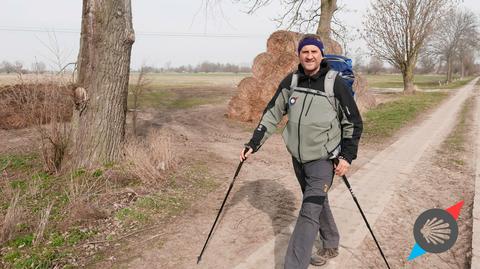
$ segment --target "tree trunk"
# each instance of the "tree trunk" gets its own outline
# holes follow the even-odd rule
[[[461,62],[461,78],[462,80],[465,76],[465,68],[466,70],[465,65],[465,59],[464,57],[460,58],[462,59]]]
[[[402,73],[404,85],[404,89],[403,93],[406,94],[411,94],[415,93],[416,88],[413,82],[414,76],[414,65],[410,64],[407,64],[404,70],[402,70]]]
[[[70,166],[76,168],[81,167],[90,168],[97,165],[118,161],[121,156],[124,141],[131,50],[135,38],[132,23],[131,0],[83,0],[82,24],[81,28],[80,49],[77,63],[78,73],[77,86],[86,89],[86,95],[83,105],[74,112],[72,123],[74,133],[73,138],[73,145],[71,153]]]
[[[331,36],[331,23],[333,15],[337,8],[336,2],[338,2],[335,0],[321,0],[321,9],[320,20],[319,25],[317,29],[317,34],[321,37],[322,41],[327,42],[330,40]]]
[[[451,83],[452,81],[452,69],[453,63],[452,58],[453,57],[449,56],[447,58],[447,83]]]
[[[334,13],[337,9],[336,0],[321,0],[321,10],[320,19],[316,34],[319,35],[325,47],[325,54],[334,54],[343,55],[343,49],[341,45],[337,42],[331,38],[331,24]]]

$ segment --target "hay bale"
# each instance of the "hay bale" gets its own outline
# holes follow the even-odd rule
[[[246,122],[250,120],[251,111],[248,103],[246,100],[242,99],[238,96],[234,96],[229,102],[227,116],[230,118]]]
[[[252,67],[252,72],[254,77],[260,79],[264,79],[268,77],[273,71],[276,65],[275,64],[275,58],[273,54],[266,52],[265,52],[258,54],[255,58]]]
[[[294,52],[296,51],[301,34],[290,31],[280,30],[271,34],[267,41],[267,52],[271,53],[275,55],[278,55],[284,52]]]
[[[272,74],[268,77],[270,82],[278,85],[281,81],[284,78],[291,72],[292,72],[298,68],[299,60],[298,61],[298,56],[294,53],[288,52],[287,52],[280,54],[276,59],[276,63],[275,61],[276,68],[273,68]]]
[[[343,48],[337,41],[330,39],[323,41],[325,49],[325,54],[330,54],[343,55]]]
[[[258,87],[261,93],[260,94],[260,102],[261,100],[260,106],[262,106],[261,110],[263,111],[265,107],[272,98],[276,91],[278,87],[278,83],[275,83],[269,80],[269,81],[260,82],[257,87]]]
[[[258,88],[259,80],[253,77],[247,77],[243,79],[240,82],[237,87],[239,91],[239,95],[238,93],[239,98],[244,100],[248,102],[254,102],[254,101],[259,99],[261,94],[261,92]]]
[[[368,84],[366,78],[362,76],[363,75],[357,73],[356,75],[355,73],[355,81],[353,85],[353,88],[355,92],[355,96],[357,105],[360,112],[362,113],[376,106],[376,101],[374,96],[368,90]]]
[[[276,85],[268,80],[261,81],[253,77],[246,77],[238,84],[238,95],[233,97],[228,104],[228,117],[244,121],[254,121],[260,117],[266,105],[271,99],[275,92],[277,85]]]

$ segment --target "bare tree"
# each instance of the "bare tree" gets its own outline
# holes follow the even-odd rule
[[[384,68],[383,64],[384,65],[382,60],[376,56],[372,56],[370,59],[370,61],[367,68],[367,73],[370,74],[377,74],[383,70]]]
[[[421,49],[421,50],[419,54],[419,60],[418,58],[419,66],[415,69],[417,70],[421,73],[425,74],[430,73],[434,73],[441,63],[438,56],[433,53],[428,49],[428,45]]]
[[[11,63],[7,61],[2,61],[2,63],[0,63],[0,72],[4,72],[8,74],[10,73],[14,73],[16,71],[15,66]]]
[[[315,31],[321,38],[324,41],[330,40],[332,33],[338,39],[345,41],[347,33],[346,27],[335,18],[334,13],[340,9],[337,5],[337,0],[278,0],[282,6],[283,10],[279,16],[274,19],[278,24],[278,27],[284,27],[287,29],[296,29],[301,32],[306,32]],[[260,8],[270,4],[275,0],[235,0],[233,1],[243,3],[249,6],[247,13],[251,14]],[[212,0],[217,2],[221,0]]]
[[[75,95],[76,109],[73,116],[72,123],[74,133],[69,165],[75,167],[90,167],[100,164],[116,161],[120,159],[123,148],[125,133],[125,123],[127,107],[127,100],[130,65],[131,49],[135,39],[132,23],[131,0],[83,0],[80,47],[77,63],[78,76],[76,84]]]
[[[438,18],[443,17],[449,7],[451,0],[373,0],[364,21],[365,31],[365,37],[369,47],[375,55],[389,63],[400,70],[403,76],[404,88],[404,93],[412,93],[416,90],[413,83],[414,71],[419,54],[427,39],[435,29],[438,24]]]
[[[442,19],[440,26],[441,30],[436,32],[429,43],[429,50],[435,55],[445,61],[446,67],[446,78],[447,82],[451,82],[453,78],[453,74],[454,60],[457,59],[462,62],[464,62],[464,56],[468,50],[475,50],[479,41],[478,25],[476,16],[473,12],[466,10],[458,10],[452,11],[449,16]]]
[[[461,74],[460,72],[461,78],[462,78],[466,76],[472,75],[476,73],[475,59],[478,48],[476,51],[468,50],[464,50],[460,52],[460,65]]]

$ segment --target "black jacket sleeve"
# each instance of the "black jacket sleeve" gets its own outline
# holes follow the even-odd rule
[[[343,78],[337,75],[334,86],[334,93],[335,97],[339,102],[342,130],[341,151],[340,155],[350,163],[357,157],[357,154],[359,142],[363,128],[363,124],[362,119],[355,101],[351,93],[349,88]]]

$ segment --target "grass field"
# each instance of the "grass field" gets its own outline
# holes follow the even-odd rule
[[[202,86],[233,86],[239,83],[244,77],[251,76],[251,73],[171,73],[151,73],[147,75],[151,82],[151,86],[158,89],[179,88],[190,88]],[[54,75],[44,75],[26,74],[21,76],[21,80],[17,74],[10,73],[12,74],[0,74],[0,86],[19,83],[22,79],[27,82],[45,79],[48,78],[57,77]],[[131,84],[135,83],[139,73],[131,73],[130,80]],[[66,79],[70,79],[73,77],[69,74],[65,76]]]
[[[235,87],[243,78],[252,75],[247,73],[240,73],[236,74],[232,73],[161,73],[159,74],[147,74],[146,78],[148,83],[144,92],[139,98],[139,108],[151,108],[182,109],[188,108],[199,105],[217,103],[227,100],[234,94]],[[130,80],[132,88],[136,82],[138,77],[138,73],[133,73]],[[130,93],[128,100],[129,109],[133,107],[133,97]]]
[[[443,85],[445,80],[445,75],[415,75],[414,79],[414,83],[418,88],[423,89],[450,89],[458,87],[464,85],[474,77],[466,77],[462,79],[457,80],[447,85]],[[403,80],[401,74],[380,74],[378,75],[367,75],[368,84],[370,88],[403,88]],[[442,85],[439,84],[442,83]]]
[[[252,75],[249,73],[240,73],[236,74],[232,73],[156,73],[147,75],[150,81],[150,87],[156,90],[171,89],[180,89],[201,87],[210,86],[235,86],[245,77]],[[414,82],[420,89],[429,89],[433,88],[446,89],[454,88],[465,84],[474,77],[466,77],[463,79],[454,81],[453,83],[446,85],[439,85],[444,83],[445,75],[415,75]],[[403,88],[403,81],[400,74],[379,74],[377,75],[366,75],[368,83],[371,88]],[[18,74],[0,74],[0,86],[3,85],[18,83],[19,79]],[[21,77],[28,82],[39,78],[36,75],[27,74]],[[130,81],[131,84],[135,83],[139,73],[132,73]],[[71,76],[66,77],[71,79]]]
[[[248,73],[237,73],[239,74],[231,73],[157,73],[155,74],[148,74],[148,78],[150,82],[150,87],[158,90],[175,88],[175,89],[203,87],[206,86],[235,86],[245,77],[252,75]],[[130,81],[131,84],[135,83],[139,73],[132,73]]]

